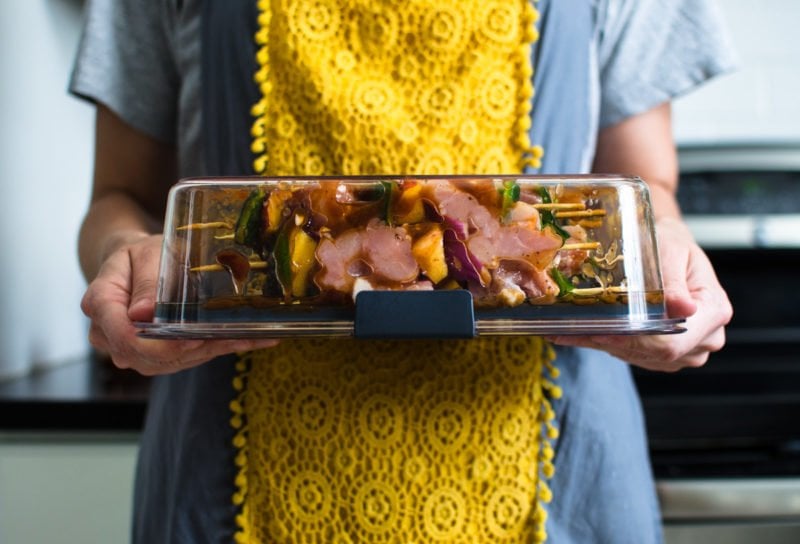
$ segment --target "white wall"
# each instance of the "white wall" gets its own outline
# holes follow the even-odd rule
[[[68,76],[78,40],[82,3],[75,0],[0,0],[0,248],[0,351],[0,377],[23,373],[32,365],[60,361],[88,351],[86,322],[79,308],[84,283],[77,264],[76,240],[80,219],[87,203],[91,168],[93,109],[66,94]]]
[[[681,143],[736,142],[766,141],[771,142],[800,142],[800,30],[800,0],[717,0],[726,19],[741,62],[738,71],[711,82],[694,93],[677,101],[674,110],[676,139]]]

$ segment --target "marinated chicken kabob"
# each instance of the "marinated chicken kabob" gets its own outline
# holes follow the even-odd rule
[[[623,292],[625,287],[610,285],[610,271],[622,258],[614,241],[606,251],[599,242],[590,240],[589,232],[602,225],[605,209],[586,206],[592,200],[579,191],[564,192],[556,202],[546,187],[522,185],[511,179],[496,180],[459,178],[369,182],[350,181],[264,184],[246,198],[234,226],[223,222],[186,225],[183,230],[211,228],[234,231],[217,238],[232,239],[235,246],[216,253],[216,263],[192,268],[193,272],[227,270],[232,276],[236,294],[243,294],[252,270],[264,273],[260,294],[290,302],[312,299],[317,302],[353,300],[360,291],[378,289],[403,290],[469,289],[477,307],[512,307],[523,303],[548,304]]]

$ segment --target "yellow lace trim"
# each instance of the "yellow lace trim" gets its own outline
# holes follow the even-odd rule
[[[244,355],[237,365],[236,398],[231,404],[238,472],[233,500],[238,507],[236,542],[348,542],[363,541],[544,542],[545,504],[551,497],[546,481],[553,473],[554,414],[548,400],[561,393],[545,376],[556,377],[551,348],[539,338],[495,338],[470,341],[414,342],[366,342],[335,340],[286,340],[278,348]],[[543,151],[528,140],[532,96],[530,50],[538,14],[528,1],[414,0],[409,2],[314,0],[258,0],[258,82],[262,97],[252,110],[256,120],[252,129],[255,172],[270,175],[404,173],[513,173],[538,164]]]
[[[539,167],[542,149],[530,143],[532,84],[531,44],[539,37],[535,25],[539,14],[528,0],[415,0],[410,2],[318,0],[259,0],[257,43],[259,69],[255,75],[262,97],[251,111],[256,118],[252,131],[255,172],[274,175],[516,173],[528,166]]]
[[[246,354],[239,363],[240,374],[233,383],[240,395],[232,404],[238,471],[234,503],[241,507],[236,543],[292,542],[544,542],[545,506],[551,497],[545,480],[553,474],[553,450],[547,438],[556,437],[549,397],[561,393],[544,375],[549,367],[552,377],[552,349],[539,337],[519,337],[455,341],[404,341],[308,340],[286,341],[276,348]]]

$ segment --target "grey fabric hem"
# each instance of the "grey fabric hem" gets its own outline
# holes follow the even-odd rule
[[[163,127],[157,124],[148,122],[148,119],[137,111],[131,109],[125,104],[126,100],[114,92],[109,92],[85,82],[71,84],[69,93],[79,99],[104,106],[111,110],[126,123],[138,131],[162,143],[173,145],[177,144],[174,130],[168,127]]]
[[[612,109],[608,108],[604,111],[599,125],[601,129],[614,125],[634,116],[648,111],[666,102],[671,101],[695,90],[715,78],[736,71],[737,65],[733,63],[723,65],[719,65],[708,71],[700,70],[687,74],[685,78],[672,82],[668,85],[660,87],[646,86],[639,87],[633,86],[627,89],[624,94],[646,98],[621,102],[621,107]]]

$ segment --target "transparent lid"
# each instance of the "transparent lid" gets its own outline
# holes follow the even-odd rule
[[[243,178],[186,179],[175,185],[169,194],[154,323],[140,324],[145,336],[175,338],[316,336],[397,337],[461,337],[490,334],[619,334],[680,332],[679,321],[666,317],[650,201],[646,185],[638,178],[607,176],[416,176],[412,177]]]

